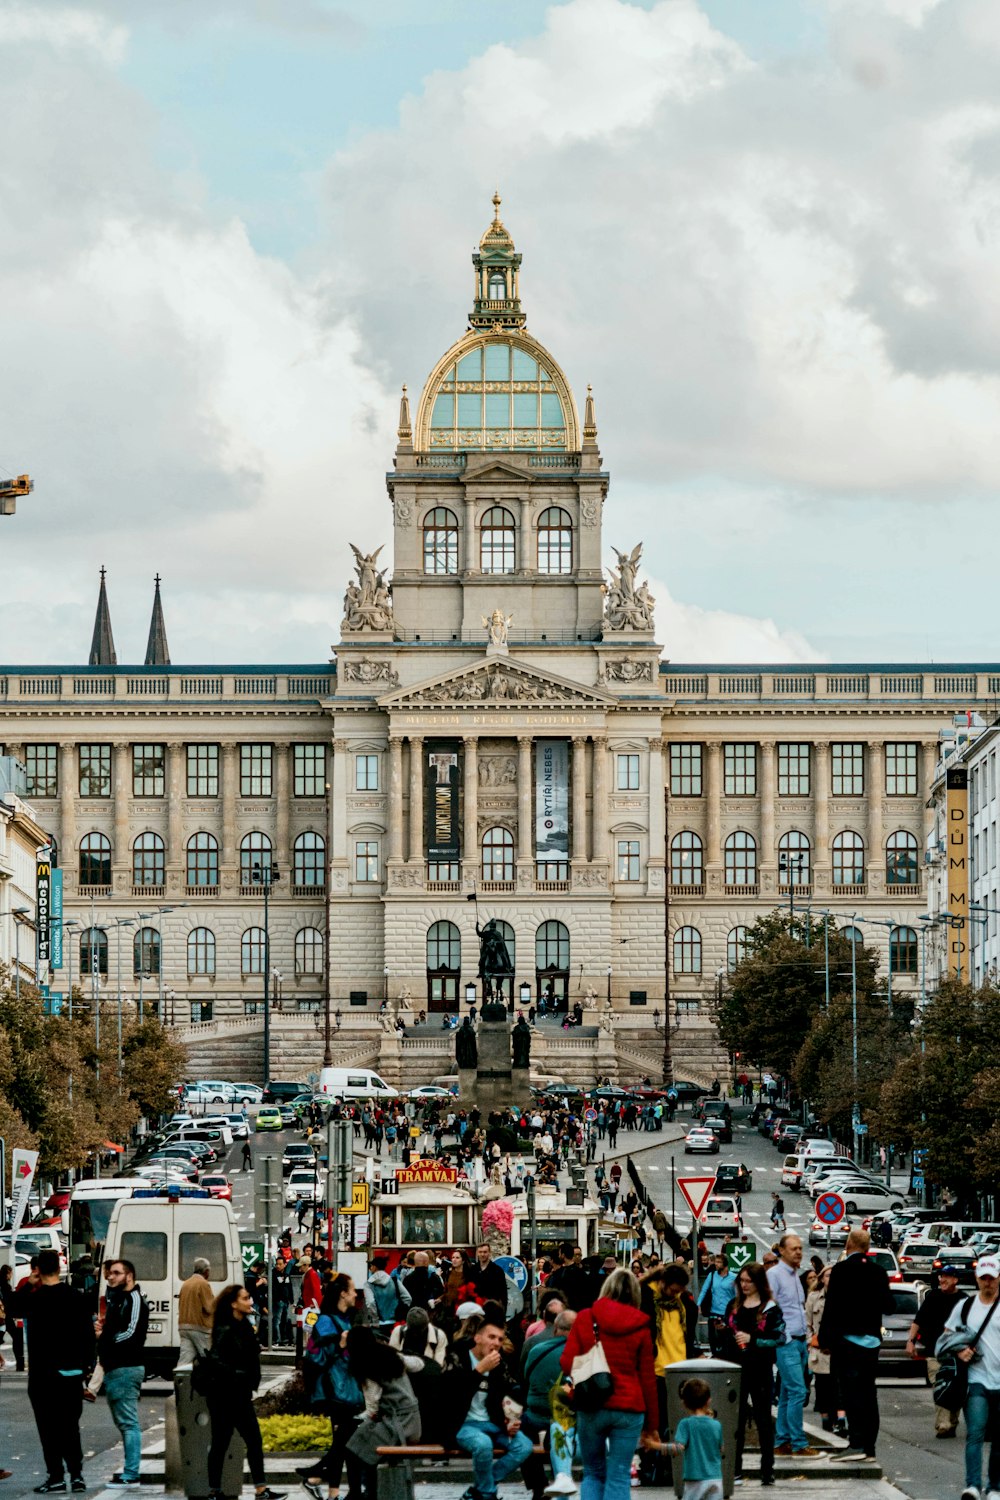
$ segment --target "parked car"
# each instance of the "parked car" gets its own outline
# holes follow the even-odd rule
[[[261,1103],[270,1104],[276,1104],[289,1101],[302,1094],[309,1092],[306,1082],[294,1082],[270,1080],[266,1085],[263,1091]]]
[[[699,1228],[702,1234],[721,1233],[737,1236],[740,1228],[740,1219],[733,1197],[711,1196],[707,1202],[699,1220]]]
[[[232,1085],[234,1092],[234,1099],[246,1105],[262,1103],[264,1091],[260,1085],[244,1082],[237,1082]]]
[[[782,1129],[775,1140],[775,1144],[779,1151],[789,1153],[797,1149],[798,1144],[803,1135],[804,1127],[790,1124]]]
[[[878,1354],[877,1375],[913,1378],[927,1383],[927,1366],[926,1351],[919,1350],[916,1360],[906,1354],[906,1345],[909,1328],[926,1292],[926,1287],[919,1282],[901,1280],[892,1285],[893,1311],[884,1313],[882,1321],[882,1343]]]
[[[679,1104],[688,1104],[704,1093],[703,1087],[689,1080],[681,1079],[675,1079],[668,1089],[668,1095],[672,1093]]]
[[[457,1089],[453,1090],[432,1084],[419,1086],[409,1091],[408,1097],[414,1100],[436,1100],[453,1102]]]
[[[753,1175],[751,1169],[742,1163],[720,1163],[716,1169],[716,1188],[721,1192],[734,1192],[741,1195],[752,1192]]]
[[[701,1126],[696,1126],[691,1129],[685,1138],[684,1151],[686,1155],[698,1152],[709,1154],[718,1154],[720,1147],[718,1136],[713,1131]]]
[[[208,1191],[213,1198],[219,1198],[232,1201],[232,1187],[228,1177],[224,1174],[218,1173],[206,1173],[202,1177],[199,1185]]]

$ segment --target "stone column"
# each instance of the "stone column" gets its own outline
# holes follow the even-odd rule
[[[721,841],[722,759],[722,746],[720,741],[708,741],[707,746],[707,762],[705,784],[706,810],[706,845],[705,856],[706,884],[710,873],[718,874],[722,862]]]
[[[290,887],[292,876],[292,863],[289,839],[290,797],[290,743],[286,741],[275,743],[273,747],[275,779],[273,783],[276,797],[275,848],[274,858],[283,879]]]
[[[523,573],[534,569],[534,561],[532,553],[531,501],[526,497],[520,500],[519,505],[520,512],[517,549],[517,567],[519,572]]]
[[[533,742],[530,737],[518,737],[518,834],[517,857],[521,873],[521,884],[530,879],[533,862],[532,831],[533,827],[532,812],[532,754]]]
[[[760,881],[765,890],[773,888],[768,882],[768,876],[773,880],[777,864],[777,855],[775,845],[775,811],[776,789],[775,746],[772,741],[763,741],[758,745],[761,761],[761,802],[760,832],[761,838],[760,865]]]
[[[586,817],[586,740],[583,736],[572,738],[572,861],[574,870],[578,869],[586,862],[587,854]]]
[[[131,781],[131,748],[128,742],[116,742],[113,749],[114,831],[113,837],[112,880],[114,888],[120,891],[131,884],[131,874],[129,840],[129,807],[132,788]]]
[[[478,865],[478,739],[474,736],[463,738],[463,768],[462,773],[464,812],[462,849],[463,871],[466,876],[471,876]]]
[[[465,527],[463,555],[464,559],[463,567],[466,572],[478,571],[477,540],[475,521],[475,499],[465,496]]]
[[[352,851],[348,850],[347,835],[347,812],[349,781],[348,777],[350,757],[346,740],[338,738],[332,741],[331,798],[329,845],[327,853],[331,893],[342,890],[346,883]]]
[[[424,741],[421,736],[410,737],[410,805],[408,862],[424,865]]]
[[[75,805],[79,792],[77,748],[75,744],[63,744],[60,750],[58,772],[58,787],[60,799],[60,828],[59,861],[64,870],[69,872],[69,878],[73,880],[78,872],[78,862],[76,846],[76,830]]]
[[[921,799],[924,805],[923,820],[924,850],[928,848],[935,824],[934,808],[927,805],[930,799],[931,787],[939,755],[939,744],[936,739],[921,745],[921,764],[918,782]]]
[[[648,814],[649,836],[648,868],[655,869],[663,867],[665,860],[664,742],[657,737],[649,740],[649,810]]]
[[[593,736],[592,809],[592,857],[594,862],[606,862],[608,857],[608,833],[609,811],[608,786],[608,744],[605,736]]]
[[[391,736],[389,742],[389,780],[387,813],[388,823],[388,858],[391,863],[402,859],[402,739],[397,736]]]
[[[831,875],[829,845],[829,804],[831,755],[829,742],[816,742],[813,747],[814,844],[812,864],[814,885],[822,884],[829,890]]]
[[[222,814],[220,880],[223,891],[233,895],[238,885],[238,860],[236,810],[240,770],[238,744],[227,743],[222,746],[221,758],[222,800]]]
[[[178,894],[181,876],[184,868],[184,858],[182,828],[182,797],[186,788],[184,783],[185,765],[185,744],[171,741],[166,748],[167,763],[166,768],[167,815],[168,819],[167,844],[165,865],[167,886],[171,894]]]
[[[867,874],[869,888],[881,890],[884,885],[885,863],[885,853],[883,845],[883,820],[882,803],[885,785],[884,772],[884,742],[872,740],[869,746],[867,783],[868,829]]]

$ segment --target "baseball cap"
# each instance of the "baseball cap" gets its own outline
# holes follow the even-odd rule
[[[991,1254],[981,1257],[978,1261],[976,1267],[976,1277],[987,1276],[1000,1279],[1000,1257]]]
[[[955,1265],[949,1264],[945,1264],[940,1267],[938,1275],[943,1275],[953,1276],[957,1277],[960,1274],[958,1269]]]

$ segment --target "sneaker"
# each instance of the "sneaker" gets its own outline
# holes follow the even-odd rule
[[[1000,1500],[1000,1489],[992,1487],[987,1491],[986,1500]]]
[[[820,1450],[808,1445],[793,1450],[793,1456],[798,1457],[808,1457],[819,1456]]]
[[[570,1474],[562,1474],[555,1477],[541,1492],[545,1495],[564,1495],[575,1494],[578,1487]]]
[[[852,1448],[847,1449],[831,1454],[829,1461],[832,1463],[855,1463],[862,1462],[868,1457],[863,1450]],[[976,1500],[980,1500],[977,1495]]]
[[[979,1487],[970,1485],[965,1488],[961,1494],[960,1500],[982,1500],[982,1493]]]
[[[120,1489],[130,1489],[138,1486],[140,1480],[128,1480],[122,1473],[115,1473],[105,1483],[105,1488]]]
[[[784,1443],[779,1446],[775,1447],[774,1452],[776,1456],[791,1456],[793,1451],[790,1443]]]
[[[47,1479],[44,1483],[34,1488],[34,1493],[45,1495],[54,1493],[61,1494],[65,1494],[67,1489],[66,1483],[62,1479],[55,1481]],[[980,1500],[977,1495],[976,1500]]]
[[[287,1492],[277,1492],[268,1487],[263,1490],[255,1491],[256,1496],[256,1500],[287,1500]]]
[[[77,1493],[85,1493],[88,1487],[86,1482],[82,1475],[77,1475],[72,1478],[70,1487],[72,1492]]]

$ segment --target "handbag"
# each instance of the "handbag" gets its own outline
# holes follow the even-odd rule
[[[974,1349],[982,1337],[997,1307],[999,1299],[995,1299],[980,1327],[970,1339],[943,1353],[939,1361],[939,1369],[934,1383],[933,1394],[934,1404],[954,1413],[963,1409],[968,1397],[969,1363],[958,1359],[958,1348]],[[965,1324],[974,1298],[970,1296],[963,1306],[962,1323]]]
[[[594,1337],[594,1345],[585,1352],[574,1357],[571,1372],[573,1384],[573,1404],[578,1412],[594,1412],[602,1408],[613,1393],[613,1382],[608,1363],[600,1338],[596,1319],[591,1315]]]
[[[340,1404],[352,1412],[360,1411],[365,1403],[358,1383],[350,1371],[347,1360],[339,1346],[340,1335],[345,1329],[334,1319],[335,1331],[332,1336],[317,1336],[314,1329],[305,1352],[304,1379],[311,1405],[320,1406],[329,1403]]]

